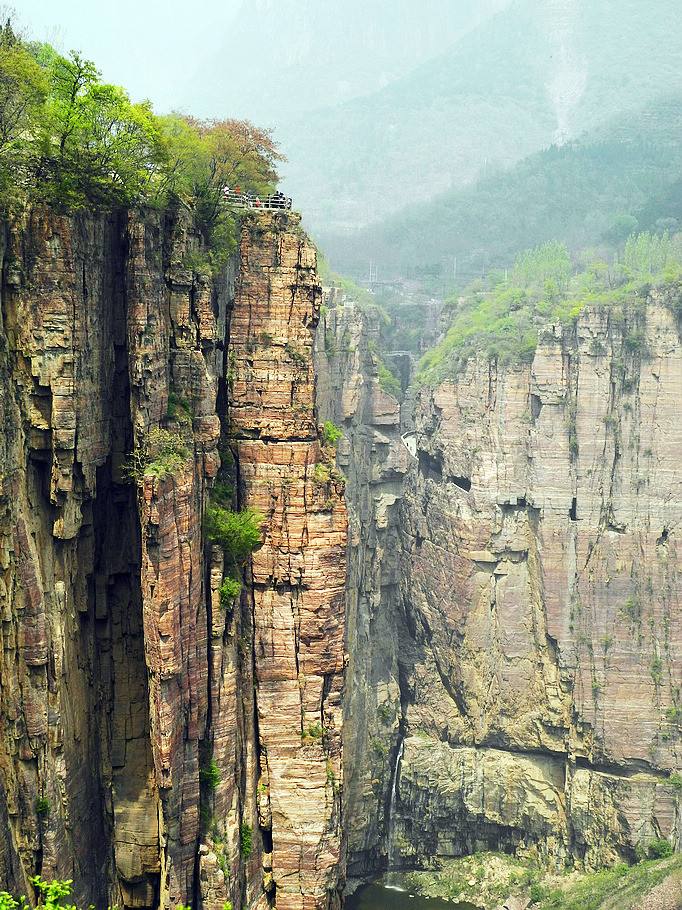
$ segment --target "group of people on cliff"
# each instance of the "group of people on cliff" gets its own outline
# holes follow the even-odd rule
[[[257,195],[250,192],[243,192],[239,186],[231,188],[227,185],[223,187],[222,194],[225,202],[251,208],[262,208],[287,210],[292,208],[292,200],[286,196],[279,190],[273,194],[266,196],[263,200]]]

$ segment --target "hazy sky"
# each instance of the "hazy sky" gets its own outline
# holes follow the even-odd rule
[[[125,86],[135,101],[148,97],[159,111],[170,109],[184,96],[183,84],[201,64],[199,57],[215,53],[241,0],[89,0],[11,0],[5,5],[15,9],[20,23],[36,38],[50,41],[63,51],[80,50],[97,64],[106,80]]]

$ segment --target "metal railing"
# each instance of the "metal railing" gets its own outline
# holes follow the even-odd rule
[[[223,191],[222,199],[225,204],[242,208],[258,210],[284,211],[291,210],[292,206],[292,199],[281,193],[277,193],[262,197],[251,193],[244,193],[233,190]]]

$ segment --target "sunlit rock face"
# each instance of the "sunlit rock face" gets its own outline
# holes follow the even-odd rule
[[[5,228],[2,247],[2,333],[0,349],[0,600],[3,646],[0,656],[0,889],[29,894],[30,875],[73,880],[78,903],[120,907],[255,906],[325,907],[335,904],[343,868],[340,847],[341,724],[346,520],[340,481],[321,492],[313,482],[322,447],[314,410],[311,353],[320,295],[314,253],[295,216],[258,214],[245,221],[237,253],[220,275],[200,277],[187,266],[203,243],[188,223],[163,214],[66,217],[38,208]],[[264,516],[261,548],[246,567],[242,596],[230,607],[221,604],[222,550],[206,541],[202,519],[220,465],[237,483],[235,507],[256,506]],[[134,456],[162,431],[181,444],[182,454],[169,472],[142,472]]]
[[[319,315],[322,294],[316,272],[316,251],[299,227],[298,216],[281,216],[247,223],[242,233],[234,308],[230,324],[230,381],[229,432],[239,469],[240,501],[267,516],[263,546],[254,554],[251,569],[251,599],[255,695],[259,761],[255,829],[260,818],[270,840],[272,893],[279,909],[306,910],[335,903],[342,865],[340,788],[342,783],[341,749],[347,523],[342,480],[328,474],[323,449],[316,418],[312,342]]]
[[[590,867],[633,855],[637,846],[661,835],[679,843],[679,796],[668,775],[680,766],[680,687],[682,675],[679,543],[682,429],[677,416],[682,385],[682,349],[674,307],[679,290],[656,292],[624,321],[605,311],[585,311],[574,329],[547,328],[530,365],[502,367],[479,359],[447,384],[418,391],[416,407],[417,459],[409,459],[400,475],[384,470],[400,438],[376,424],[376,408],[359,415],[357,402],[371,400],[372,370],[356,356],[356,370],[346,368],[335,408],[356,442],[356,418],[370,446],[350,462],[348,491],[353,533],[350,554],[348,649],[350,653],[346,765],[348,806],[355,810],[349,836],[349,871],[361,877],[385,864],[390,786],[401,737],[405,737],[395,804],[393,857],[408,866],[491,847],[561,863],[568,859]],[[347,309],[335,309],[335,336],[363,348]],[[374,562],[355,561],[353,546],[369,547]],[[385,508],[388,476],[392,503]]]

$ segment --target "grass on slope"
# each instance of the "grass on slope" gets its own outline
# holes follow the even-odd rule
[[[646,860],[631,866],[621,863],[610,869],[588,874],[572,871],[561,873],[547,873],[538,866],[505,854],[484,852],[457,859],[444,861],[437,870],[409,872],[405,875],[403,885],[412,893],[454,902],[469,901],[484,908],[497,908],[511,895],[531,899],[531,910],[635,910],[641,898],[670,876],[682,878],[682,855]],[[671,849],[667,841],[661,841],[666,847]]]
[[[682,856],[678,855],[667,860],[649,860],[630,867],[625,864],[620,864],[613,869],[591,874],[576,882],[549,890],[541,885],[535,886],[531,893],[535,900],[532,906],[535,910],[633,910],[641,899],[671,875],[682,876]]]
[[[466,297],[455,296],[447,302],[452,315],[451,325],[443,340],[423,357],[420,365],[419,378],[431,386],[455,376],[470,358],[480,355],[504,365],[531,361],[543,327],[552,324],[571,324],[587,306],[623,307],[626,303],[643,304],[652,285],[675,281],[682,277],[682,235],[673,238],[646,233],[631,237],[627,242],[621,263],[613,263],[594,258],[580,273],[573,274],[573,264],[565,245],[552,242],[521,255],[507,280],[499,273],[489,275],[487,283],[480,282],[470,288]],[[627,341],[634,349],[643,343],[636,331]]]

